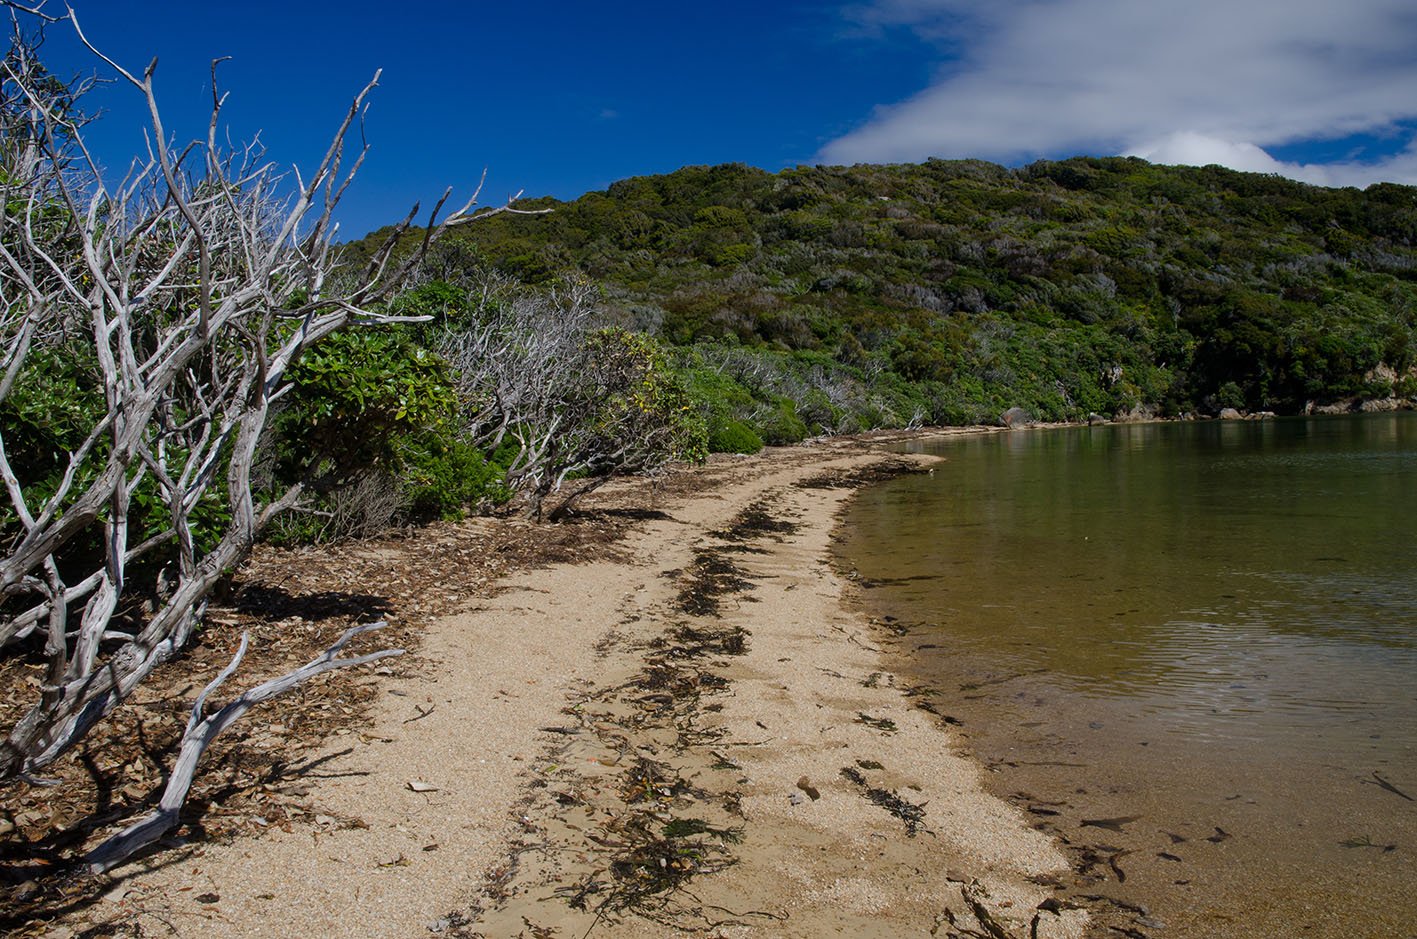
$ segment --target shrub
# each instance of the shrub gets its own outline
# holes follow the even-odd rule
[[[412,438],[430,434],[451,437],[457,401],[447,363],[438,355],[412,341],[406,330],[352,330],[334,335],[302,357],[289,373],[293,391],[276,421],[278,470],[282,481],[307,479],[326,490],[372,467],[398,468],[410,447],[418,449]]]
[[[763,438],[744,422],[737,420],[729,420],[711,428],[708,439],[708,451],[718,453],[750,454],[759,452],[764,446]]]
[[[758,418],[759,431],[762,439],[765,443],[776,446],[787,445],[799,442],[809,435],[808,427],[797,414],[795,403],[790,398],[781,397],[761,412]]]
[[[512,495],[505,478],[506,465],[499,465],[477,448],[462,440],[447,440],[431,433],[419,438],[403,457],[400,481],[403,497],[413,520],[450,519],[460,518],[469,507],[488,507],[505,503]]]

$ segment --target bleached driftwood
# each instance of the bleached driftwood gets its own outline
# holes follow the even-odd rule
[[[220,734],[255,705],[291,689],[311,678],[333,669],[358,665],[404,653],[402,649],[388,649],[352,658],[337,658],[338,653],[356,636],[383,627],[384,620],[347,629],[338,640],[315,659],[293,671],[248,690],[212,714],[204,715],[206,699],[237,670],[248,648],[248,634],[244,633],[234,658],[199,695],[192,709],[172,773],[156,809],[107,839],[86,857],[85,864],[91,873],[102,873],[125,861],[135,853],[155,842],[175,826],[193,780],[200,758]]]

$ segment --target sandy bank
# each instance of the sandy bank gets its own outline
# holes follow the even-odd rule
[[[562,562],[507,578],[458,612],[432,618],[416,650],[422,665],[401,676],[367,676],[379,695],[366,724],[333,741],[305,779],[316,811],[260,836],[194,846],[121,869],[104,899],[72,915],[65,928],[105,922],[126,933],[224,936],[659,936],[689,933],[730,936],[1082,935],[1086,915],[1046,901],[1065,858],[1013,808],[983,791],[978,766],[956,755],[947,729],[887,670],[871,624],[848,608],[828,554],[839,510],[857,485],[906,468],[906,460],[844,440],[715,464],[658,486],[627,482],[586,509],[634,521],[611,555],[586,563]]]

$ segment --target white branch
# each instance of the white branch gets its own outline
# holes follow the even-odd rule
[[[203,689],[193,706],[180,746],[179,754],[157,808],[104,841],[86,857],[85,864],[92,873],[103,873],[159,839],[177,823],[201,757],[220,734],[254,706],[327,671],[359,665],[404,653],[402,649],[388,649],[356,657],[340,659],[335,657],[355,636],[387,625],[383,621],[350,628],[331,646],[313,660],[297,669],[248,690],[212,714],[203,716],[206,699],[236,671],[247,650],[248,635],[243,633],[239,647],[231,662]]]

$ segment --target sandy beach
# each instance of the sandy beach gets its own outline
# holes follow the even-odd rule
[[[45,933],[225,937],[291,936],[973,936],[1062,938],[1087,934],[1089,913],[1061,894],[1068,861],[1016,808],[984,791],[981,767],[961,755],[935,700],[898,680],[887,667],[879,630],[852,602],[851,573],[834,570],[830,550],[840,511],[857,487],[898,473],[929,471],[925,460],[888,453],[879,439],[828,441],[685,469],[657,482],[630,479],[609,487],[581,510],[618,526],[614,540],[516,570],[430,606],[399,665],[348,677],[365,701],[302,762],[298,805],[265,812],[255,802],[235,834],[167,849],[115,870],[99,895],[45,925]],[[414,538],[379,546],[391,565],[449,564]],[[444,528],[443,543],[513,525],[524,539],[541,535],[524,521],[477,519]],[[361,573],[363,591],[378,595],[374,563]]]

